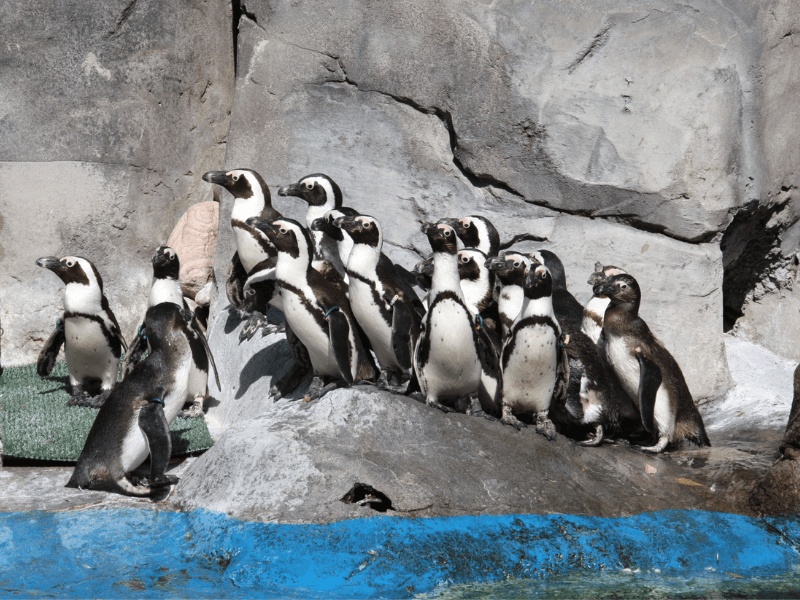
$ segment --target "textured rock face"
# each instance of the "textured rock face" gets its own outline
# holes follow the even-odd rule
[[[125,0],[88,3],[4,3],[0,8],[3,36],[0,80],[0,309],[4,331],[3,360],[11,364],[32,363],[62,307],[63,285],[51,274],[34,266],[35,259],[47,255],[81,255],[93,261],[104,278],[107,296],[127,338],[131,335],[143,311],[152,270],[149,259],[156,246],[163,243],[186,208],[209,194],[199,175],[221,163],[229,124],[233,70],[229,3],[217,0],[193,4]]]
[[[213,266],[216,247],[219,211],[219,202],[209,201],[192,205],[181,218],[167,241],[167,245],[176,251],[180,260],[180,283],[184,296],[195,299],[196,294],[213,278]]]

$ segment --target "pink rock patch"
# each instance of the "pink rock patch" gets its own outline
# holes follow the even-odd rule
[[[211,279],[213,275],[213,264],[217,241],[219,210],[219,203],[211,201],[206,201],[191,206],[178,222],[168,240],[167,245],[176,251],[180,260],[180,282],[183,294],[192,299]]]

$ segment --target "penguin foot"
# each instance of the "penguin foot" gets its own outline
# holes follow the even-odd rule
[[[661,436],[656,444],[652,446],[647,447],[643,446],[636,446],[637,449],[643,452],[647,453],[658,454],[663,452],[666,448],[669,442],[669,438],[666,436]]]
[[[465,414],[472,416],[481,417],[487,420],[493,421],[497,422],[499,419],[485,412],[480,404],[478,397],[473,397],[470,401],[470,405]]]
[[[196,398],[192,404],[192,405],[189,409],[183,410],[177,415],[180,417],[186,419],[192,419],[201,417],[204,415],[203,410],[203,398]]]
[[[432,399],[427,399],[426,402],[427,405],[438,409],[443,412],[448,413],[455,412],[455,410],[440,403],[436,400]]]
[[[547,415],[539,413],[541,414],[537,414],[535,430],[546,437],[549,441],[553,441],[557,439],[557,433],[554,425]]]
[[[505,424],[514,427],[518,431],[528,426],[526,424],[515,417],[512,413],[511,409],[508,405],[504,405],[500,421]]]
[[[103,405],[110,394],[110,390],[105,390],[93,397],[81,389],[78,394],[74,394],[67,402],[67,406],[79,406],[99,409]]]
[[[179,480],[179,478],[173,475],[165,474],[153,480],[147,478],[140,480],[138,486],[148,487],[153,490],[166,487],[177,484]]]
[[[322,397],[328,392],[338,388],[341,382],[335,381],[326,385],[325,385],[321,377],[315,376],[312,381],[306,394],[302,401],[306,402],[316,400]]]
[[[240,345],[244,341],[250,341],[257,331],[270,325],[267,319],[263,314],[254,311],[249,317],[245,323],[239,334],[239,341]]]
[[[261,334],[262,338],[274,333],[285,333],[285,323],[280,323],[276,324],[269,324],[261,328]]]
[[[588,439],[581,441],[576,442],[575,441],[576,445],[587,447],[596,447],[602,445],[604,438],[604,430],[602,424],[597,424],[594,435]]]
[[[285,375],[271,386],[270,392],[274,401],[277,401],[295,389],[300,383],[307,371],[305,367],[295,363]]]

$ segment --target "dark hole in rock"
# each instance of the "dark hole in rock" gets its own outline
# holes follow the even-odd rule
[[[345,494],[341,499],[342,502],[349,504],[357,504],[361,506],[367,505],[369,508],[382,513],[388,510],[395,510],[392,505],[391,501],[386,495],[367,484],[361,483],[355,483],[352,489]]]

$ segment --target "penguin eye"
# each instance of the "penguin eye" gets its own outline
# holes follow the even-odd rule
[[[467,229],[471,226],[471,223],[468,221],[467,221],[463,223],[464,228]]]
[[[279,229],[279,233],[282,235],[286,235],[288,230],[282,227]]]
[[[365,221],[364,223],[363,221],[363,226],[365,229],[369,229],[371,226],[371,222]]]
[[[448,229],[445,229],[444,232],[443,231],[445,237],[450,237],[451,233],[452,232]]]
[[[239,179],[239,174],[235,174],[233,175],[232,176],[232,180],[233,182],[237,182]]]
[[[306,189],[310,190],[314,188],[314,183],[312,182],[306,182],[305,185]]]
[[[469,262],[469,258],[466,256],[462,256],[461,258],[461,262],[466,264],[467,263]]]
[[[522,263],[518,262],[519,261],[513,263],[514,268],[519,268],[521,264]]]
[[[621,286],[620,286],[622,290],[624,290],[628,288],[628,285],[624,283],[622,283]]]
[[[67,267],[71,268],[72,267],[75,265],[75,261],[71,260],[67,260],[66,263]]]
[[[251,297],[255,295],[255,291],[252,289],[248,289],[244,291],[245,296],[250,297]]]

